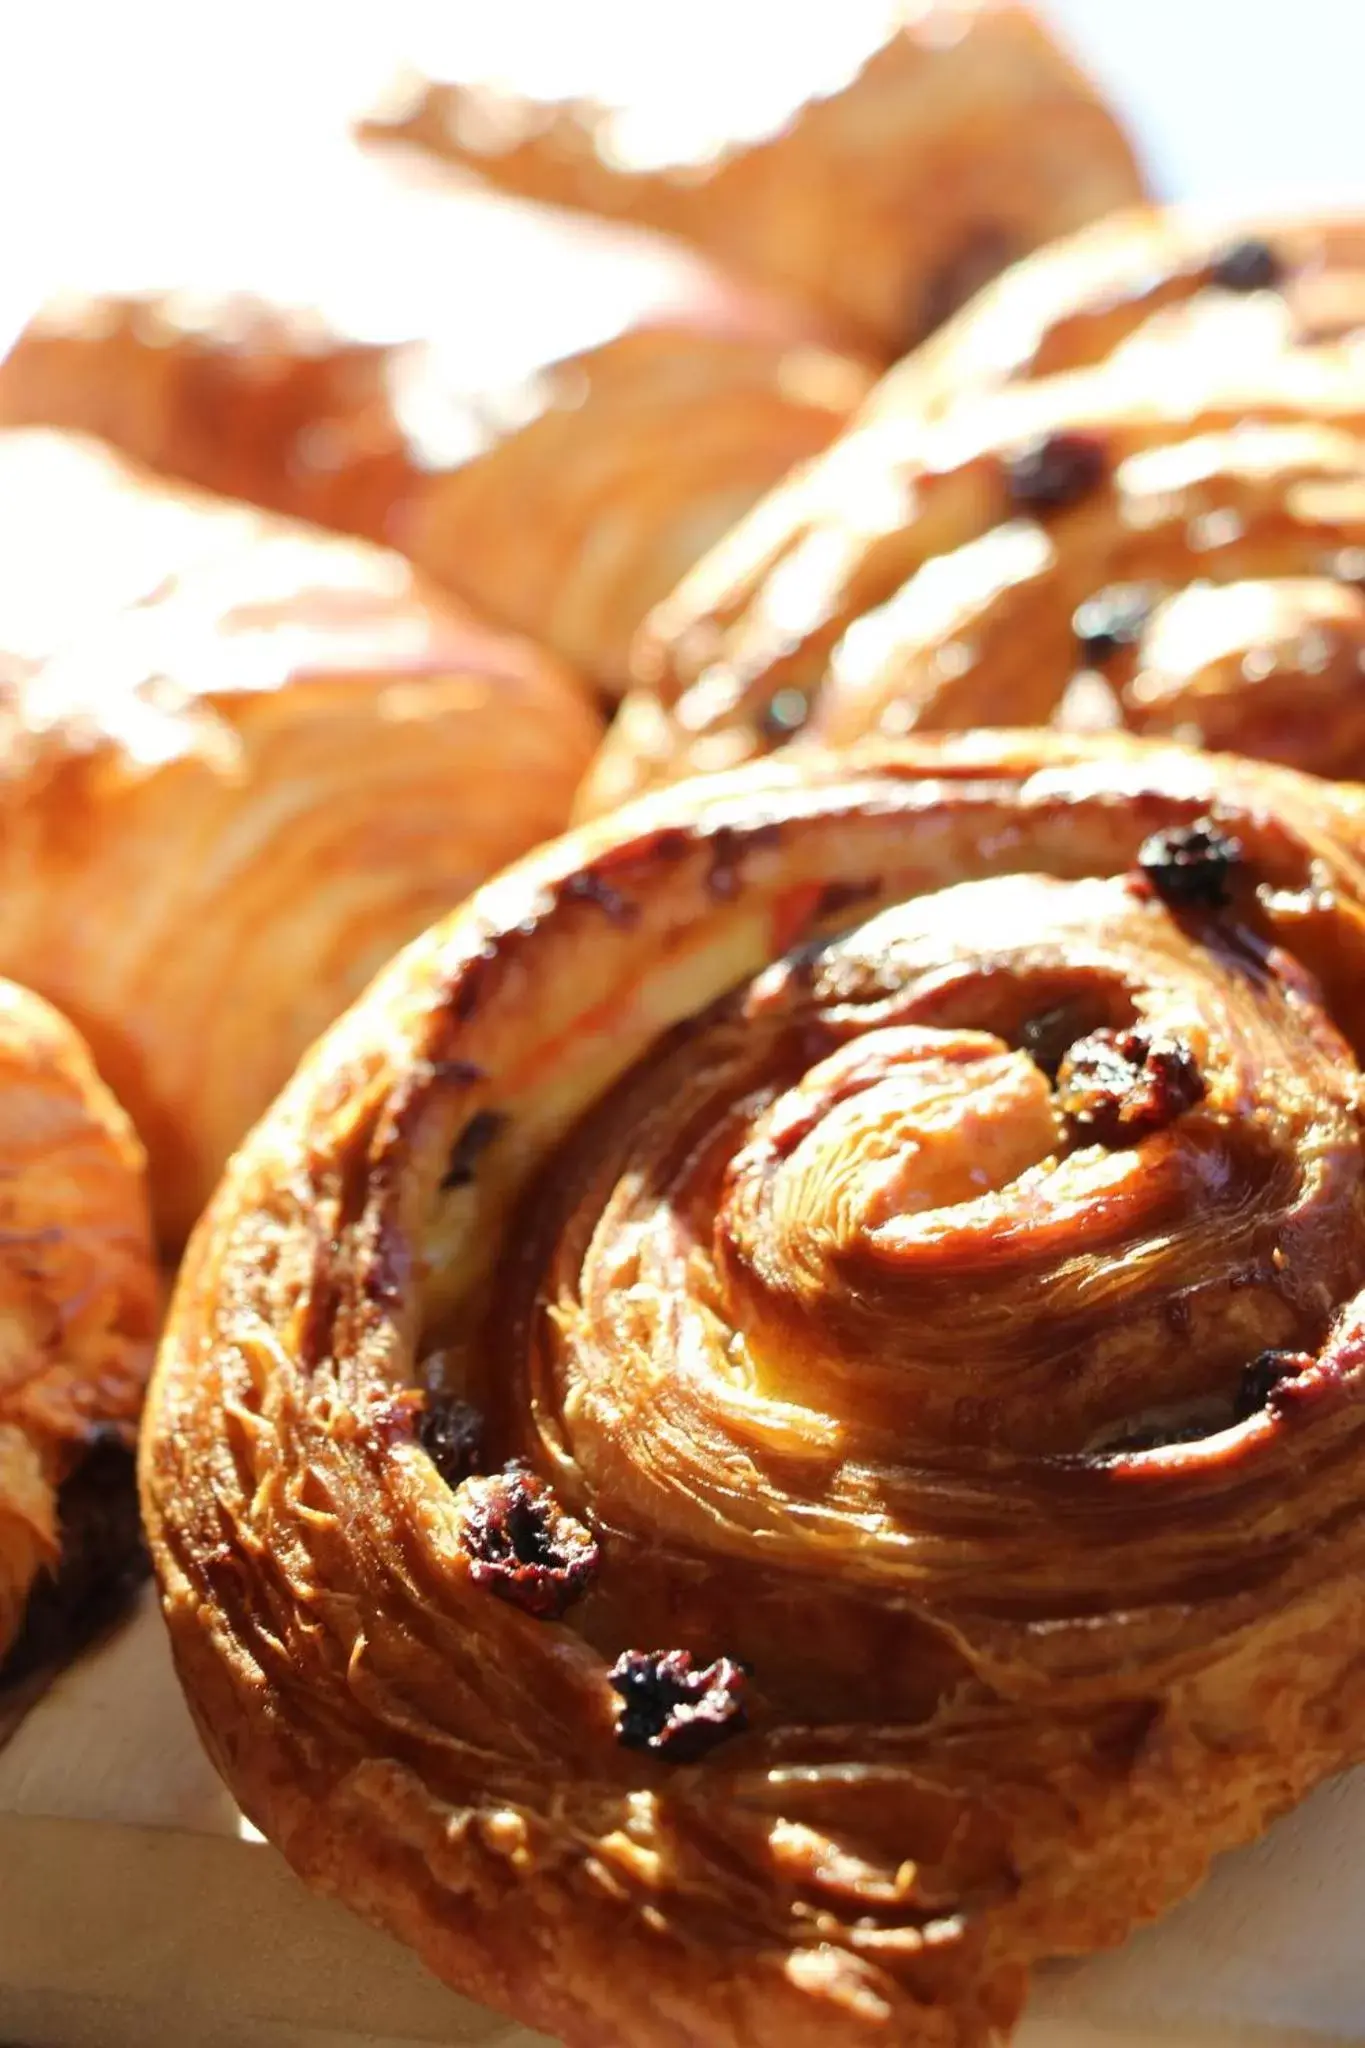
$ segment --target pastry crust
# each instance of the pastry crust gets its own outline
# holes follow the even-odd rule
[[[634,630],[700,555],[792,467],[823,449],[870,387],[869,371],[825,346],[820,322],[722,278],[702,261],[662,240],[503,199],[411,151],[344,146],[302,155],[291,184],[269,194],[268,217],[197,228],[193,247],[171,247],[154,223],[133,222],[126,246],[91,250],[86,290],[54,300],[31,324],[0,371],[0,421],[79,427],[169,476],[400,548],[431,578],[480,610],[551,647],[604,687],[619,690]]]
[[[168,1244],[184,1237],[230,1149],[287,1077],[300,1054],[395,949],[501,864],[559,828],[601,727],[576,684],[535,648],[491,630],[426,587],[400,556],[159,482],[92,442],[36,430],[0,434],[0,501],[8,512],[0,635],[4,800],[0,815],[0,968],[38,989],[77,1022],[148,1149],[158,1224]]]
[[[467,71],[401,80],[366,132],[400,136],[478,172],[506,190],[673,232],[737,272],[809,302],[882,361],[903,354],[1011,261],[1142,195],[1141,173],[1115,115],[1031,11],[1008,0],[913,6],[855,3],[802,17],[802,38],[790,37],[773,13],[713,6],[714,19],[689,22],[690,48],[704,47],[708,27],[725,48],[725,87],[680,96],[676,57],[652,17],[633,30],[618,8],[588,14],[560,55],[576,89],[607,77],[620,81],[616,102],[510,90],[518,69],[545,72],[544,34],[516,34],[516,7],[503,13],[499,84],[481,83]],[[489,40],[487,24],[467,23],[464,42]],[[455,25],[451,62],[470,61]]]
[[[88,1051],[71,1024],[31,992],[0,980],[0,1680],[35,1584],[61,1567],[63,1549],[59,1493],[94,1443],[119,1442],[130,1453],[155,1340],[159,1287],[152,1247],[141,1150],[126,1117],[96,1073]]]
[[[242,1805],[308,1880],[403,1936],[451,1983],[580,2048],[983,2048],[1009,2028],[1035,1959],[1116,1942],[1322,1777],[1365,1755],[1365,1521],[1359,1477],[1365,1365],[1365,1163],[1358,1122],[1365,922],[1361,792],[1148,742],[986,734],[767,764],[674,790],[541,849],[407,949],[315,1050],[232,1163],[182,1268],[143,1435],[143,1500],[179,1672],[211,1752]]]
[[[656,782],[733,764],[797,737],[836,745],[858,736],[1019,724],[1120,724],[1340,776],[1365,774],[1365,613],[1356,587],[1365,575],[1365,415],[1359,357],[1365,325],[1365,228],[1352,219],[1213,226],[1152,209],[1108,221],[1020,266],[884,380],[856,423],[828,454],[758,508],[653,617],[636,654],[642,689],[628,701],[580,802],[586,814]]]

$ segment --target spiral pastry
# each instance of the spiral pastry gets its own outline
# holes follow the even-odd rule
[[[158,483],[92,443],[36,430],[0,434],[0,501],[7,509],[0,633],[0,968],[53,1001],[76,1022],[147,1147],[158,1223],[169,1246],[184,1238],[230,1149],[286,1079],[301,1053],[395,949],[509,859],[560,828],[601,728],[575,683],[531,646],[493,632],[425,587],[399,556]]]
[[[67,1020],[27,990],[0,981],[0,1469],[0,1735],[8,1721],[8,1686],[68,1645],[73,1635],[100,1618],[131,1563],[136,1543],[131,1451],[156,1333],[159,1298],[140,1148],[123,1113],[95,1072],[88,1050]],[[108,1507],[96,1547],[91,1509],[114,1500],[120,1485],[127,1510]]]
[[[670,27],[612,4],[578,6],[572,35],[553,48],[541,14],[513,0],[496,17],[444,20],[435,74],[409,73],[367,125],[369,132],[412,140],[513,192],[669,231],[742,274],[813,305],[882,361],[901,355],[1010,262],[1143,194],[1131,148],[1111,110],[1031,10],[1010,0],[959,0],[910,6],[903,0],[856,0],[803,14],[798,36],[779,13],[706,0]]]
[[[1365,327],[1365,229],[1352,220],[1213,229],[1158,210],[1119,216],[1020,265],[885,379],[852,429],[825,457],[759,507],[656,614],[638,652],[640,683],[582,800],[591,811],[658,781],[734,763],[800,736],[838,745],[858,735],[1022,724],[1118,725],[1342,776],[1365,772],[1365,456],[1361,334]]]
[[[619,693],[634,631],[704,552],[794,465],[820,453],[870,388],[870,371],[830,347],[818,317],[767,299],[661,239],[513,202],[407,150],[345,146],[294,152],[225,219],[183,205],[173,222],[144,212],[68,261],[67,287],[37,313],[0,370],[0,422],[70,427],[102,436],[135,460],[193,484],[402,549],[419,568],[467,603],[552,648],[606,689]]]
[[[234,1160],[183,1266],[144,1433],[143,1499],[180,1675],[232,1791],[305,1876],[403,1936],[449,1981],[580,2048],[985,2044],[1017,2014],[1035,1958],[1107,1944],[1196,1884],[1210,1860],[1365,1749],[1365,1154],[1360,1127],[1365,911],[1361,794],[1152,742],[987,735],[760,766],[671,791],[538,851],[405,951],[316,1050]]]

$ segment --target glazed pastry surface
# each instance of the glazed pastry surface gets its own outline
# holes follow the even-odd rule
[[[849,432],[818,462],[762,504],[656,612],[637,650],[640,681],[581,800],[585,811],[604,807],[653,782],[732,764],[800,737],[838,745],[862,734],[1041,724],[1120,725],[1344,776],[1365,774],[1365,383],[1365,231],[1353,219],[1210,227],[1152,209],[1115,218],[1020,265],[886,378]]]
[[[607,688],[620,687],[631,636],[651,606],[788,468],[822,450],[869,389],[870,373],[828,346],[820,320],[723,278],[698,257],[659,238],[510,200],[410,151],[342,142],[297,153],[235,213],[209,215],[186,247],[141,213],[82,253],[81,291],[60,294],[34,319],[0,370],[0,420],[83,428],[169,476],[401,548],[425,573],[485,613],[538,638]]]
[[[1361,1481],[1365,1170],[1360,1123],[1365,927],[1361,792],[1152,742],[1007,735],[866,745],[690,783],[540,849],[403,952],[311,1055],[230,1167],[181,1272],[143,1440],[143,1498],[178,1665],[197,1719],[234,1794],[307,1879],[404,1937],[450,1982],[579,2048],[982,2048],[1009,2030],[1035,1959],[1116,1942],[1322,1777],[1365,1755],[1365,1519]]]
[[[575,682],[530,645],[492,630],[428,588],[399,555],[161,483],[92,442],[34,429],[0,435],[6,581],[0,596],[0,969],[35,987],[75,1019],[148,1149],[158,1223],[170,1244],[187,1231],[232,1146],[268,1103],[312,1038],[355,996],[390,953],[508,859],[560,828],[600,727]]]
[[[10,1678],[5,1656],[14,1644],[35,1586],[44,1585],[63,1566],[63,1520],[59,1495],[90,1454],[123,1459],[131,1493],[131,1452],[156,1333],[159,1285],[151,1241],[142,1152],[127,1119],[101,1080],[79,1035],[54,1009],[26,990],[0,980],[0,1689]]]
[[[406,137],[514,192],[673,232],[742,274],[811,303],[882,361],[902,354],[1007,265],[1041,244],[1143,196],[1139,169],[1113,113],[1029,9],[1001,0],[917,7],[870,0],[802,13],[801,35],[787,34],[777,14],[704,1],[675,39],[652,17],[603,0],[578,10],[561,43],[539,14],[506,5],[493,18],[444,21],[428,77],[414,70],[369,124],[369,132]],[[708,54],[704,76],[690,76],[700,51]]]

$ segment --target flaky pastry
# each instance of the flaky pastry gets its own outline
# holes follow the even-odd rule
[[[36,316],[0,370],[0,421],[79,427],[167,475],[398,547],[444,588],[566,657],[605,688],[619,688],[633,631],[703,552],[794,465],[822,450],[869,388],[870,372],[826,345],[819,320],[735,284],[663,239],[515,202],[410,151],[344,145],[304,153],[228,220],[138,218],[85,253],[89,272]]]
[[[535,648],[490,629],[426,587],[399,555],[161,483],[94,443],[37,429],[0,434],[5,583],[0,596],[0,970],[34,987],[75,1020],[149,1150],[156,1217],[168,1242],[188,1229],[231,1147],[272,1098],[305,1048],[396,948],[508,859],[560,828],[600,727],[578,686]]]
[[[717,0],[690,11],[680,41],[662,32],[657,16],[606,0],[578,7],[560,40],[542,13],[504,2],[493,22],[467,13],[443,24],[442,74],[410,73],[368,124],[369,132],[401,136],[480,173],[506,190],[673,232],[742,274],[810,302],[883,361],[906,351],[1012,260],[1143,194],[1132,151],[1112,112],[1030,9],[1005,0],[908,5],[902,0],[852,0],[792,16]]]
[[[1342,776],[1365,774],[1365,301],[1365,231],[1352,219],[1213,228],[1150,210],[1106,222],[1016,268],[885,380],[845,438],[753,513],[656,613],[637,650],[640,681],[582,798],[584,810],[605,807],[649,783],[733,763],[801,736],[836,745],[861,735],[1046,723],[1119,724]]]
[[[401,1935],[448,1981],[581,2048],[978,2048],[1008,2031],[1035,1959],[1115,1942],[1326,1774],[1365,1755],[1365,1175],[1359,1058],[1365,1039],[1365,797],[1294,773],[1137,740],[988,735],[765,764],[670,791],[536,852],[405,951],[313,1053],[232,1163],[184,1264],[151,1396],[141,1477],[176,1663],[209,1746],[236,1797],[306,1878]]]
[[[132,1496],[132,1445],[155,1340],[159,1295],[140,1147],[126,1117],[96,1073],[87,1049],[72,1026],[45,1002],[13,983],[0,981],[0,1729],[6,1720],[5,1689],[16,1670],[6,1659],[27,1616],[34,1640],[19,1647],[34,1659],[53,1651],[60,1622],[81,1626],[97,1604],[129,1561],[127,1548],[91,1558],[73,1557],[82,1488],[96,1473],[119,1468],[129,1501]],[[75,1568],[81,1587],[62,1580],[63,1566]]]

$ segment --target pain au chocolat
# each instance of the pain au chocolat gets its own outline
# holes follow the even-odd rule
[[[538,850],[405,950],[317,1047],[233,1161],[182,1268],[144,1432],[143,1498],[178,1669],[211,1753],[246,1811],[308,1880],[404,1938],[450,1983],[580,2048],[982,2048],[1009,2032],[1036,1960],[1108,1945],[1197,1885],[1209,1862],[1365,1750],[1365,1177],[1360,1062],[1365,1040],[1365,796],[1293,772],[1137,740],[1002,734],[811,753],[680,786]]]
[[[858,736],[1044,724],[1121,726],[1345,777],[1365,774],[1365,230],[1352,218],[1211,225],[1148,209],[1106,221],[1018,266],[885,379],[856,422],[818,463],[762,504],[653,617],[636,653],[638,683],[580,801],[587,812],[656,782],[739,761],[801,739],[840,745]]]

